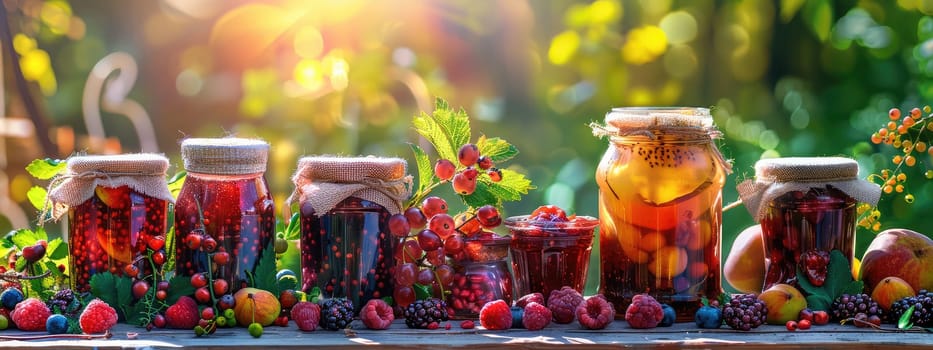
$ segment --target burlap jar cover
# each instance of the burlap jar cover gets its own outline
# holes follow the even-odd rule
[[[763,217],[767,209],[768,204],[778,197],[792,191],[808,191],[812,188],[823,188],[829,185],[838,189],[860,202],[876,205],[882,191],[879,186],[866,180],[858,179],[858,164],[853,160],[841,157],[787,157],[787,158],[762,159],[755,164],[756,178],[747,180],[737,186],[740,198],[752,216],[758,221]]]
[[[181,150],[185,170],[189,172],[218,175],[245,175],[262,173],[266,171],[269,149],[269,144],[261,140],[238,138],[192,138],[182,141]]]
[[[383,206],[391,214],[399,214],[404,208],[403,202],[410,196],[412,177],[407,173],[407,163],[402,159],[396,158],[362,157],[338,157],[323,156],[301,158],[298,163],[298,168],[292,179],[295,185],[295,190],[287,200],[287,207],[296,200],[309,203],[318,217],[326,214],[342,201],[351,196],[370,201]]]
[[[80,205],[95,195],[95,189],[99,186],[110,188],[126,186],[138,193],[154,198],[172,202],[173,198],[167,186],[166,174],[169,164],[168,159],[161,155],[155,154],[126,154],[122,155],[92,156],[76,156],[68,159],[66,172],[59,175],[51,181],[46,210],[50,210],[51,217],[58,220],[70,207]]]

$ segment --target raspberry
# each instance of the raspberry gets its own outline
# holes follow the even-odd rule
[[[547,307],[552,311],[553,318],[556,323],[565,324],[572,322],[574,319],[574,315],[577,307],[583,302],[583,298],[581,294],[569,286],[565,286],[558,290],[551,291],[550,295],[547,301]]]
[[[191,297],[185,296],[181,296],[176,303],[168,308],[165,313],[166,325],[168,328],[181,329],[193,329],[198,323],[200,316],[198,310],[197,303]]]
[[[613,305],[606,300],[604,296],[597,295],[588,299],[582,303],[578,307],[576,311],[576,316],[580,324],[586,329],[597,330],[605,328],[614,320],[615,312]],[[663,319],[663,311],[662,316]]]
[[[393,308],[384,301],[380,299],[370,299],[360,311],[360,317],[366,327],[370,329],[379,330],[388,329],[394,320]]]
[[[463,329],[473,329],[475,326],[474,322],[471,320],[465,320],[460,323],[460,327]]]
[[[52,314],[47,306],[40,300],[36,298],[29,298],[19,303],[18,303],[11,314],[13,323],[20,329],[27,331],[42,331],[46,330],[46,320]]]
[[[535,292],[527,295],[523,296],[515,302],[515,306],[519,307],[524,308],[526,307],[528,303],[533,302],[544,305],[545,301],[544,297],[542,293]]]
[[[552,312],[542,304],[531,300],[524,308],[523,325],[527,330],[539,330],[545,328],[550,322],[552,318]],[[540,293],[534,293],[540,295]]]
[[[628,307],[625,314],[625,319],[632,328],[641,329],[654,328],[663,320],[664,314],[661,304],[652,297],[646,294],[640,294],[634,296],[631,303]]]
[[[320,307],[318,304],[304,301],[296,304],[291,308],[290,313],[291,318],[293,319],[300,330],[305,331],[313,331],[318,327],[321,314]]]
[[[103,333],[111,328],[118,322],[117,311],[105,302],[99,299],[95,299],[89,303],[79,317],[79,324],[83,332],[87,334]]]
[[[512,316],[511,311],[507,303],[500,299],[485,304],[480,311],[480,324],[488,330],[505,330],[510,328],[512,324]]]

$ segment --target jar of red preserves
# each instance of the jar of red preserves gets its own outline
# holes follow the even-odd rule
[[[353,303],[356,312],[369,300],[392,296],[395,240],[388,231],[388,220],[391,215],[400,213],[410,192],[411,177],[407,175],[407,162],[398,158],[356,157],[306,157],[299,160],[298,169],[293,177],[296,188],[288,202],[299,201],[301,229],[300,239],[302,291],[309,292],[317,286],[325,298],[344,297]]]
[[[117,276],[124,275],[124,271],[138,271],[151,274],[151,265],[142,263],[142,254],[146,252],[147,244],[154,247],[154,254],[164,254],[163,246],[166,227],[166,210],[172,199],[165,177],[169,162],[164,156],[155,154],[128,154],[104,156],[76,156],[67,160],[67,171],[52,181],[53,185],[48,195],[53,207],[52,215],[57,218],[67,210],[68,220],[69,263],[71,288],[77,292],[88,292],[90,279],[95,274],[109,271]]]
[[[236,138],[193,138],[182,141],[182,155],[187,176],[176,201],[175,212],[176,271],[179,275],[191,276],[197,273],[211,273],[213,278],[225,280],[231,293],[247,285],[266,249],[271,249],[275,226],[274,205],[265,176],[269,147],[265,141]]]
[[[464,240],[463,254],[461,260],[456,262],[455,271],[450,288],[450,293],[448,305],[453,318],[477,318],[482,307],[488,302],[502,299],[511,304],[513,297],[513,277],[510,269],[509,248],[512,236],[501,236],[492,232],[484,231]]]
[[[854,253],[857,202],[863,202],[874,205],[880,197],[881,189],[877,185],[865,180],[858,179],[858,164],[855,160],[839,157],[764,158],[755,164],[756,178],[739,184],[738,190],[745,206],[761,225],[765,257],[766,273],[762,291],[777,283],[799,285],[797,268],[806,275],[809,282],[816,286],[822,286],[825,281],[831,250],[838,250],[851,262]]]

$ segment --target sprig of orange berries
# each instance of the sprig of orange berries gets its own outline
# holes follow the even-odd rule
[[[918,164],[918,158],[926,155],[933,156],[933,147],[929,147],[933,141],[933,113],[933,108],[928,105],[921,108],[912,108],[907,115],[903,115],[899,108],[891,108],[888,113],[889,121],[876,132],[872,134],[870,139],[873,144],[890,146],[899,151],[891,159],[893,166],[883,168],[877,173],[869,174],[868,180],[881,186],[884,195],[903,194],[905,203],[913,204],[915,197],[908,189],[906,168],[915,168]],[[863,203],[858,206],[859,226],[875,231],[879,231],[881,227],[880,219],[881,213],[876,207]],[[928,179],[933,179],[933,170],[927,169],[923,175]]]

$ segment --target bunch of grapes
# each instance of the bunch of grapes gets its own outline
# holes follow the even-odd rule
[[[455,272],[450,263],[462,260],[465,239],[484,232],[499,225],[502,221],[498,211],[494,206],[488,205],[459,215],[457,220],[449,214],[446,201],[440,197],[429,196],[420,205],[408,208],[404,213],[391,216],[388,221],[389,232],[400,240],[395,256],[396,264],[394,275],[395,280],[394,299],[399,306],[405,307],[416,300],[415,284],[428,287],[431,294],[442,298],[452,286]]]
[[[455,192],[461,195],[471,195],[476,189],[477,178],[482,170],[493,182],[499,182],[502,178],[502,172],[494,166],[493,161],[489,157],[480,154],[478,147],[472,143],[462,145],[458,152],[458,161],[463,167],[459,169],[452,161],[442,158],[437,161],[434,168],[435,174],[441,181],[450,181]]]
[[[902,194],[905,201],[909,204],[914,202],[915,198],[907,187],[908,174],[904,172],[907,168],[914,168],[923,157],[933,156],[933,147],[929,147],[933,133],[933,123],[930,122],[933,117],[930,113],[933,109],[929,106],[924,106],[922,110],[914,107],[907,115],[902,115],[901,109],[895,108],[890,109],[888,114],[889,120],[884,126],[871,135],[871,143],[878,145],[888,145],[899,151],[891,159],[893,165],[882,169],[879,173],[869,175],[868,180],[878,184],[885,195]],[[859,226],[876,231],[880,230],[880,211],[868,204],[863,203],[858,206]],[[933,170],[927,169],[924,174],[927,179],[933,179]]]

